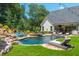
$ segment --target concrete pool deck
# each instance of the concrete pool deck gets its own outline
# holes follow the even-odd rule
[[[64,50],[64,49],[56,47],[56,46],[48,44],[43,44],[40,46],[42,46],[49,49],[54,50]]]
[[[19,40],[27,38],[38,37],[36,36],[25,36],[23,37],[17,37],[18,41]]]

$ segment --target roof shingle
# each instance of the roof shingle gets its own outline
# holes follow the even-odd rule
[[[50,13],[49,12],[48,16],[44,19],[47,20],[52,24],[56,25],[65,24],[78,24],[79,22],[79,6],[75,6],[77,7],[66,8],[61,10],[53,11]],[[42,25],[44,22],[41,24]]]

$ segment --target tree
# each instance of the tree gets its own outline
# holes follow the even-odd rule
[[[2,25],[7,25],[11,28],[15,28],[19,30],[22,28],[25,29],[25,24],[26,22],[24,18],[24,12],[25,10],[21,4],[16,4],[18,3],[14,4],[14,3],[9,4],[11,3],[7,3],[5,4],[0,4],[0,23],[4,24]]]
[[[35,4],[29,4],[29,13],[28,14],[31,21],[30,22],[30,26],[31,26],[33,31],[39,31],[40,29],[40,25],[41,23],[48,14],[49,12],[43,5]]]
[[[25,17],[25,9],[24,5],[22,5],[17,3],[13,4],[15,3],[5,3],[7,4],[4,3],[2,4],[0,4],[0,23],[3,25],[7,25],[9,28],[19,30],[23,31],[21,30],[25,30],[36,31],[34,32],[40,31],[40,26],[41,22],[42,22],[49,12],[48,11],[43,5],[35,4],[30,4],[28,5],[29,9],[28,16],[29,16],[28,20],[26,15]]]

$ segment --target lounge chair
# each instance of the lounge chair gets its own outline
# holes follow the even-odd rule
[[[55,46],[59,48],[61,48],[65,50],[67,50],[67,47],[60,44],[62,43],[58,41],[53,41],[48,43],[48,44]]]
[[[60,44],[63,46],[66,46],[68,48],[74,48],[74,46],[73,46],[68,43],[72,40],[69,39],[67,40],[66,40]]]
[[[60,42],[55,40],[48,43],[49,44],[50,44],[59,48],[61,48],[65,50],[67,50],[68,48],[72,48],[75,47],[71,45],[67,43],[71,42],[69,41],[71,40],[67,40],[63,42]]]

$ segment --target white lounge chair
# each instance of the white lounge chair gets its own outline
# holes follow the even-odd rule
[[[63,43],[55,40],[52,41],[47,44],[50,44],[59,48],[61,48],[65,50],[67,50],[69,48],[63,45],[61,44]]]

